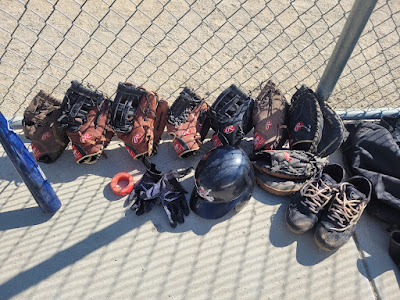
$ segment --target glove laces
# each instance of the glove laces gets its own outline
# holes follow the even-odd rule
[[[147,91],[145,96],[146,98],[146,104],[144,108],[139,103],[139,107],[142,112],[143,112],[144,118],[143,118],[145,122],[147,119],[149,114],[152,114],[152,117],[155,118],[156,116],[156,112],[153,110],[151,110],[151,104],[149,100],[149,94]],[[159,102],[158,99],[157,95],[154,96],[157,97],[157,103]]]

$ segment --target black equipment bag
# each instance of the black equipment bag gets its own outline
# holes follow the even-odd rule
[[[346,168],[350,175],[361,175],[369,179],[373,186],[373,191],[371,196],[371,200],[367,207],[367,212],[391,224],[400,225],[400,153],[399,142],[396,138],[396,134],[392,135],[390,131],[382,125],[388,124],[382,120],[379,124],[367,121],[363,121],[355,124],[346,125],[349,134],[343,146],[343,159]]]

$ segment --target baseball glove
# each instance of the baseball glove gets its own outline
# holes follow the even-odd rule
[[[324,159],[320,158],[315,155],[308,152],[297,150],[264,150],[249,155],[255,169],[256,181],[259,186],[269,192],[278,195],[289,195],[299,190],[307,180],[319,172],[328,162]]]
[[[254,103],[253,99],[245,94],[233,84],[220,94],[212,105],[210,109],[211,127],[215,132],[212,138],[213,143],[215,147],[223,145],[238,145],[243,137],[253,128],[252,115]]]
[[[284,179],[266,174],[262,172],[255,168],[255,178],[257,185],[266,191],[273,194],[282,196],[286,195],[290,195],[296,192],[301,189],[301,188],[305,183],[307,179]]]
[[[317,156],[324,157],[328,156],[338,149],[344,140],[344,126],[342,120],[338,114],[326,103],[320,104],[320,106],[323,116],[324,122],[321,139],[317,147]]]
[[[168,111],[167,118],[167,131],[173,138],[173,142],[174,148],[179,157],[187,157],[193,155],[197,151],[208,132],[210,127],[210,122],[208,116],[208,112],[209,106],[202,98],[189,88],[185,87]]]
[[[72,81],[70,87],[65,94],[61,108],[62,113],[59,119],[61,128],[65,129],[68,136],[72,143],[73,154],[77,163],[81,163],[92,164],[98,161],[104,149],[112,138],[114,133],[107,125],[110,101],[101,93],[85,87],[80,83],[76,81]]]
[[[288,121],[289,145],[292,150],[304,150],[315,154],[322,135],[322,131],[324,123],[323,116],[315,93],[310,89],[303,85],[295,93],[292,98],[288,113]]]
[[[288,106],[286,99],[279,89],[277,89],[275,84],[270,79],[262,89],[255,101],[253,112],[254,134],[254,150],[258,150],[265,149],[265,150],[280,149],[287,140],[287,134],[286,117]]]
[[[305,179],[310,178],[326,164],[326,160],[308,152],[297,150],[263,150],[250,155],[250,160],[252,161],[255,168],[264,173],[272,176],[284,179]]]
[[[24,112],[24,117],[22,122],[24,134],[26,138],[31,140],[31,144],[34,157],[38,162],[53,163],[63,152],[69,142],[68,136],[66,134],[59,126],[59,122],[57,121],[61,114],[61,102],[50,95],[41,90],[33,99]]]
[[[119,83],[117,90],[116,96],[112,104],[110,120],[110,124],[120,140],[124,142],[125,146],[129,153],[134,159],[138,159],[144,155],[149,156],[156,153],[157,147],[166,124],[166,116],[168,109],[168,103],[164,100],[159,100],[157,93],[147,91],[142,87],[136,87],[129,83]]]

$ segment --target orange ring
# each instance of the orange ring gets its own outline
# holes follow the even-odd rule
[[[117,174],[112,178],[111,183],[111,188],[114,193],[119,196],[124,196],[129,194],[132,190],[134,186],[134,181],[133,176],[126,172],[122,172]],[[127,186],[123,188],[118,185],[118,184],[120,180],[125,180],[129,181]]]

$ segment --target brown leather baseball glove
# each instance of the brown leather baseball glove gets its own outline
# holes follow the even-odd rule
[[[77,163],[81,163],[92,164],[98,161],[104,149],[115,133],[108,127],[108,118],[110,102],[103,94],[85,87],[80,83],[76,81],[72,81],[71,86],[66,93],[61,108],[62,113],[59,119],[61,128],[65,129],[68,136],[72,143],[73,154]]]
[[[50,95],[41,90],[33,99],[25,111],[22,123],[25,137],[31,140],[31,144],[33,155],[38,162],[53,163],[63,152],[69,142],[68,136],[66,134],[59,126],[59,122],[57,121],[61,114],[61,102]]]
[[[150,156],[156,152],[158,144],[160,140],[166,124],[166,116],[168,109],[168,103],[164,100],[160,99],[156,93],[148,91],[142,87],[137,87],[129,83],[119,83],[115,99],[112,104],[110,120],[110,124],[120,140],[124,142],[126,148],[131,156],[135,159],[145,155]]]
[[[288,103],[282,93],[270,79],[262,89],[255,101],[253,112],[254,134],[254,150],[268,150],[279,149],[283,146],[287,139],[287,133],[286,118],[288,107]]]
[[[193,155],[199,148],[207,134],[210,127],[210,124],[207,113],[209,108],[208,104],[198,95],[186,86],[168,110],[167,123],[167,131],[174,138],[173,141],[174,148],[179,157],[187,157]]]
[[[311,153],[300,150],[288,150],[263,150],[251,154],[250,158],[256,171],[256,179],[259,186],[271,193],[279,195],[289,195],[299,190],[306,181],[316,174],[326,165],[328,161]]]

